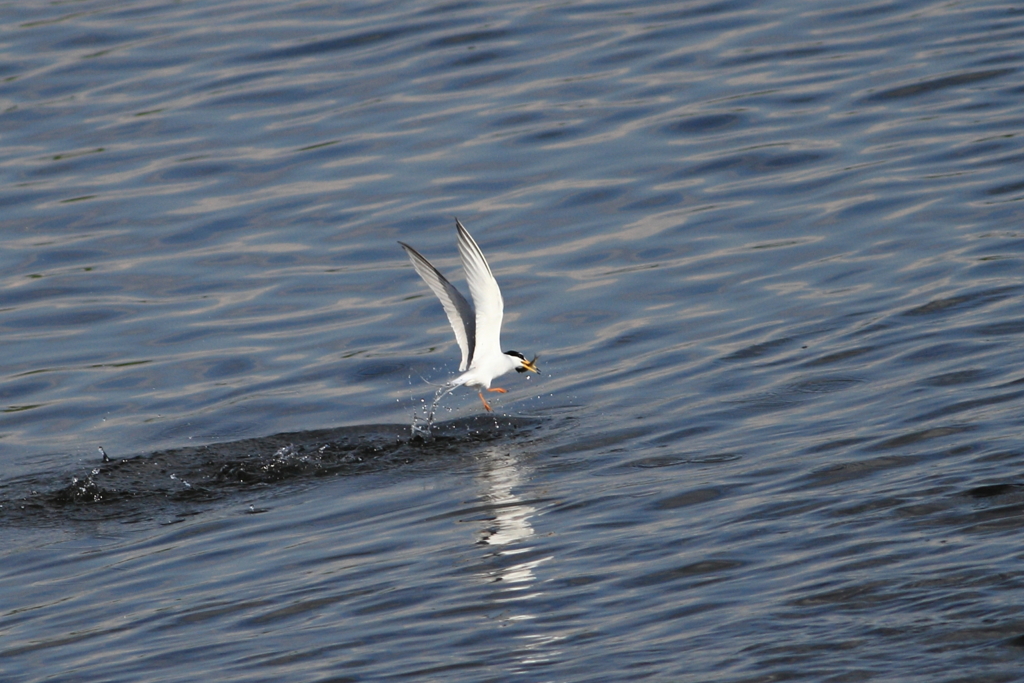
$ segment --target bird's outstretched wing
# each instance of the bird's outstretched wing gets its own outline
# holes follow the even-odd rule
[[[455,334],[456,339],[462,353],[462,361],[459,369],[461,373],[467,370],[472,361],[476,344],[476,334],[477,324],[472,307],[459,291],[428,261],[414,249],[405,243],[399,242],[409,257],[416,271],[440,300]]]
[[[500,357],[500,331],[503,315],[503,301],[499,287],[480,248],[460,222],[456,220],[458,235],[458,246],[467,282],[475,309],[475,320],[476,342],[474,349],[474,357]]]

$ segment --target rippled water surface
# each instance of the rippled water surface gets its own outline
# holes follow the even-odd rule
[[[1023,12],[1012,3],[904,2],[280,2],[29,2],[4,2],[0,34],[0,670],[5,681],[626,681],[1018,681],[1024,652],[1024,534],[1024,220]],[[455,215],[475,234],[504,290],[504,347],[540,355],[541,377],[505,376],[491,418],[468,389],[449,397],[434,440],[412,439],[409,425],[458,366],[459,352],[441,309],[395,242],[406,241],[456,278]]]

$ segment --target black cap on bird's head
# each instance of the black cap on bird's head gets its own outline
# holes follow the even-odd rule
[[[525,356],[518,352],[513,350],[504,352],[506,353],[504,354],[517,358],[521,361],[521,365],[517,365],[516,371],[521,373],[531,371],[539,374],[540,372],[535,364],[538,357],[536,354],[532,360],[526,360]]]

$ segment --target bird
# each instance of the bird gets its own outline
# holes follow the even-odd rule
[[[516,350],[501,352],[500,333],[503,315],[503,301],[501,292],[481,249],[460,221],[456,218],[457,244],[473,305],[425,258],[411,246],[399,241],[416,271],[440,301],[453,329],[462,357],[458,375],[445,384],[449,392],[460,386],[476,389],[485,410],[491,413],[492,407],[484,396],[484,391],[507,393],[506,389],[490,386],[493,380],[511,371],[541,373],[536,364],[537,356],[530,360]]]

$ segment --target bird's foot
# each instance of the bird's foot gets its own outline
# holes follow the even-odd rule
[[[503,388],[499,388],[495,387],[497,388],[489,388],[488,391],[493,392],[505,394],[503,393],[507,393],[507,390]]]
[[[478,392],[482,403],[485,410],[489,412],[493,412],[491,406],[484,397],[482,392]]]

